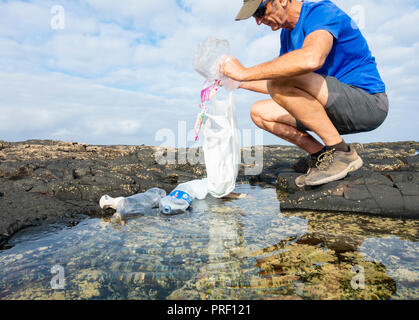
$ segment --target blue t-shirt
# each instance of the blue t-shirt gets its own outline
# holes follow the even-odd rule
[[[343,83],[361,88],[371,94],[385,92],[385,86],[379,74],[375,60],[370,51],[366,40],[363,36],[353,20],[333,3],[328,0],[317,2],[303,2],[299,19],[297,24],[293,30],[283,29],[281,33],[281,48],[280,55],[302,48],[306,36],[317,30],[325,30],[331,33],[334,38],[334,43],[331,51],[321,69],[317,70],[316,73],[327,75],[335,77]]]

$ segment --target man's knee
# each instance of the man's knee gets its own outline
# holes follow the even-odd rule
[[[282,107],[272,100],[264,100],[254,103],[250,109],[250,115],[253,122],[260,128],[265,129],[267,123],[274,122],[280,124],[285,124],[290,125],[295,127],[295,119]]]
[[[254,103],[250,109],[250,115],[252,120],[257,126],[261,128],[263,127],[262,122],[262,105],[261,101]]]

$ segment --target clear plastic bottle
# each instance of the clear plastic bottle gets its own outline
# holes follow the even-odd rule
[[[116,221],[117,220],[127,219],[135,216],[141,214],[150,214],[153,212],[152,208],[158,208],[161,198],[166,197],[166,192],[159,188],[151,188],[145,192],[137,194],[127,197],[121,197],[113,198],[107,195],[102,196],[100,200],[100,205],[102,209],[111,208],[117,210],[112,219],[112,220]]]
[[[192,203],[195,198],[200,199],[204,199],[208,193],[207,184],[207,178],[199,180],[194,180],[180,184],[168,195],[160,200],[159,208],[162,213],[168,215],[181,213],[185,212]]]
[[[111,208],[116,210],[116,207],[119,201],[120,201],[125,197],[120,197],[114,198],[109,196],[109,195],[105,195],[100,198],[99,204],[102,209],[106,209]]]

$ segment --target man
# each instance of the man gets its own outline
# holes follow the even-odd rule
[[[385,91],[385,87],[365,39],[352,19],[334,4],[330,1],[311,2],[291,0],[246,0],[235,20],[243,20],[253,16],[258,25],[263,24],[270,26],[273,31],[281,29],[281,50],[279,58],[250,68],[244,68],[236,58],[229,58],[223,66],[223,72],[232,79],[242,82],[240,87],[246,89],[270,95],[271,99],[260,101],[254,104],[251,109],[251,117],[257,126],[302,148],[310,154],[309,168],[308,173],[297,178],[296,183],[298,187],[319,185],[344,178],[350,172],[358,169],[364,164],[354,148],[346,144],[340,135],[371,131],[380,126],[386,118],[388,111],[388,101]],[[306,131],[310,130],[316,133],[322,139],[323,145]]]

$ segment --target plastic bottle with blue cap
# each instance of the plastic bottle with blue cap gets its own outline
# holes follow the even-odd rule
[[[208,191],[207,186],[207,179],[194,180],[179,184],[168,196],[161,198],[159,206],[160,210],[163,214],[170,215],[176,214],[183,213],[187,210],[192,203],[195,198],[200,200],[204,199],[207,195]]]
[[[102,209],[111,208],[117,210],[111,220],[116,221],[124,220],[143,214],[148,215],[153,213],[154,209],[158,210],[160,199],[166,196],[166,192],[162,189],[158,188],[152,188],[143,193],[139,193],[128,197],[121,197],[113,198],[108,195],[102,196],[100,200],[100,206]]]

